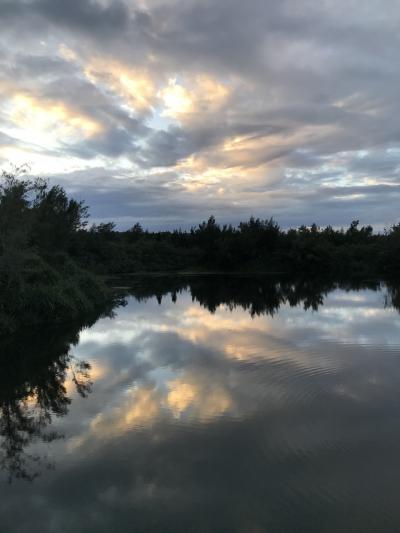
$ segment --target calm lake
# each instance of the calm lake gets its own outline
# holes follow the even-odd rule
[[[114,316],[94,317],[85,324],[28,331],[16,338],[3,340],[0,347],[0,529],[1,533],[182,532],[303,533],[400,531],[400,324],[398,287],[377,283],[350,285],[277,282],[264,278],[215,277],[182,279],[152,278],[133,280],[126,304],[114,310]]]

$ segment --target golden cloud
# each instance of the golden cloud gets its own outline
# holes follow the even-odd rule
[[[153,79],[145,69],[135,68],[126,65],[118,61],[108,58],[102,58],[98,57],[90,60],[84,67],[84,71],[89,80],[93,83],[98,84],[104,84],[107,88],[123,99],[127,105],[137,111],[150,111],[156,102],[156,95],[157,91]]]
[[[90,425],[91,433],[98,438],[111,438],[117,434],[121,434],[132,429],[149,425],[156,420],[160,412],[160,393],[154,388],[150,386],[144,386],[133,389],[129,391],[123,402],[109,412],[101,412],[93,419]]]
[[[22,93],[18,93],[12,97],[10,104],[10,111],[9,115],[12,122],[16,127],[24,130],[25,134],[32,139],[36,139],[40,138],[40,134],[50,133],[52,137],[72,137],[81,136],[85,138],[89,138],[99,134],[103,131],[103,126],[92,118],[81,113],[75,110],[61,101],[43,100],[34,96]]]
[[[220,385],[205,378],[201,379],[197,376],[186,374],[185,376],[171,381],[167,384],[169,391],[166,400],[166,404],[171,410],[174,416],[178,418],[186,411],[190,409],[193,415],[198,419],[205,421],[221,415],[231,408],[233,403],[230,395],[228,391]]]
[[[176,78],[170,78],[167,85],[158,92],[158,96],[161,98],[164,108],[162,115],[184,121],[194,120],[198,115],[204,119],[204,115],[210,113],[214,113],[224,105],[229,97],[230,91],[228,87],[205,73],[188,80],[185,84],[178,83]]]

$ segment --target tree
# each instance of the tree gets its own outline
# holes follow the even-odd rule
[[[64,189],[57,185],[49,188],[47,183],[39,180],[34,183],[33,188],[35,195],[32,205],[34,225],[32,238],[36,246],[52,250],[57,249],[66,250],[69,244],[73,235],[78,231],[86,227],[88,216],[88,207],[81,201],[77,201],[74,199],[69,199]]]

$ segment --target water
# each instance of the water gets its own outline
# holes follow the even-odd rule
[[[203,532],[394,532],[400,530],[398,495],[400,472],[400,326],[397,288],[374,283],[353,288],[333,285],[275,283],[260,279],[223,277],[185,280],[154,278],[134,281],[126,306],[115,309],[115,317],[91,318],[79,334],[82,324],[26,332],[18,338],[2,342],[0,368],[0,532],[7,532]]]

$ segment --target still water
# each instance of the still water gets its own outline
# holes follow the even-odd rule
[[[2,342],[0,368],[0,533],[183,532],[303,533],[400,531],[400,321],[398,288],[379,283],[354,286],[278,283],[262,279],[213,277],[184,280],[154,278],[134,281],[125,302],[110,315],[60,329],[35,330]]]

